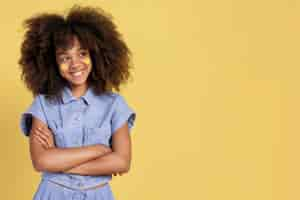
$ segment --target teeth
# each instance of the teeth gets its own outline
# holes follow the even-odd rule
[[[82,75],[82,72],[76,72],[71,74],[74,76],[78,76]]]

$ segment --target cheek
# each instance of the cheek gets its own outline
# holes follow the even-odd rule
[[[68,68],[68,65],[66,64],[60,64],[59,67],[61,72],[65,72]]]
[[[82,61],[85,65],[90,66],[91,64],[91,59],[88,57],[84,58]]]

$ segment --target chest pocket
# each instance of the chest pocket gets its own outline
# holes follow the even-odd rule
[[[84,146],[86,146],[98,144],[102,144],[108,146],[110,146],[111,132],[111,130],[109,126],[108,125],[104,125],[99,128],[97,127],[90,128],[88,127],[84,128]]]
[[[56,131],[52,131],[53,133],[56,147],[60,147],[61,148],[65,147],[63,135],[60,134]]]
[[[82,146],[83,137],[82,130],[81,128],[75,127],[65,127],[63,128],[59,128],[54,131],[53,131],[55,139],[56,145],[58,147],[68,148],[71,147],[78,147]]]
[[[58,129],[57,123],[54,123],[56,122],[52,120],[48,122],[48,124],[50,129],[53,134],[54,139],[56,147],[58,147],[62,148],[66,146],[64,141],[64,137],[62,133],[60,132],[62,132],[59,127]]]

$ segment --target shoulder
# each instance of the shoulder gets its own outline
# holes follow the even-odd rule
[[[57,106],[57,105],[61,103],[59,100],[50,100],[50,99],[46,97],[47,96],[43,94],[39,94],[35,96],[33,100],[33,103],[38,104],[40,104],[41,107],[46,108],[53,108]]]
[[[106,92],[102,94],[97,96],[96,97],[97,100],[102,102],[110,104],[114,104],[118,102],[119,101],[124,99],[119,93],[111,92]]]

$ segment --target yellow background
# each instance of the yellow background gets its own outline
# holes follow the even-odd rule
[[[39,181],[39,174],[33,171],[30,160],[27,139],[22,136],[19,126],[19,116],[31,103],[31,95],[20,80],[20,71],[17,63],[23,34],[22,21],[34,14],[47,11],[62,12],[71,7],[75,2],[100,6],[114,16],[114,20],[133,53],[134,78],[121,92],[137,113],[136,125],[132,131],[133,147],[133,160],[130,173],[120,177],[114,177],[111,184],[117,200],[180,200],[184,199],[215,200],[227,199],[232,200],[293,200],[300,199],[299,123],[300,109],[300,71],[299,66],[300,34],[300,1],[292,0],[209,0],[187,0],[183,1],[139,0],[124,1],[118,0],[55,1],[31,0],[23,1],[11,0],[1,4],[0,20],[1,28],[0,38],[1,52],[0,66],[1,74],[1,166],[1,199],[31,199]]]

